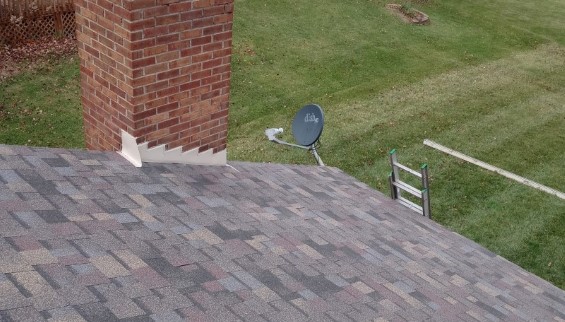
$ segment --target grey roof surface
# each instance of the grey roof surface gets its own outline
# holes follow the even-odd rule
[[[459,235],[397,204],[387,197],[335,168],[234,162],[228,167],[145,164],[143,168],[135,168],[115,153],[33,148],[0,145],[0,320],[101,321],[201,321],[300,321],[304,320],[343,321],[418,321],[467,321],[528,320],[563,321],[565,317],[565,292]]]

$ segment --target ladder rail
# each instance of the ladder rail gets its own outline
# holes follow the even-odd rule
[[[391,198],[399,201],[399,203],[411,209],[420,213],[424,216],[431,219],[431,210],[429,192],[429,183],[428,164],[422,164],[419,172],[399,163],[397,159],[396,150],[394,149],[389,152],[389,160],[392,170],[388,177],[390,192],[391,190]],[[402,170],[421,179],[423,189],[420,190],[401,180],[399,170]],[[410,200],[403,197],[401,192],[406,192],[421,200],[421,206],[415,203]]]

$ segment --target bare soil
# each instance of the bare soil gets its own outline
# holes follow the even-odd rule
[[[421,25],[425,25],[430,23],[429,16],[424,13],[418,10],[410,8],[409,10],[402,5],[398,4],[387,4],[386,7],[388,9],[407,23]]]

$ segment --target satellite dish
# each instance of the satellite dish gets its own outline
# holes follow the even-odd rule
[[[320,106],[315,104],[310,104],[303,107],[296,115],[292,123],[292,130],[295,141],[299,144],[293,144],[280,140],[275,136],[283,132],[283,128],[270,128],[265,130],[265,133],[270,141],[281,144],[305,149],[311,151],[320,166],[325,166],[324,165],[316,150],[316,143],[319,139],[323,130],[324,120],[324,115]]]
[[[320,106],[315,104],[310,104],[303,107],[296,115],[292,123],[292,131],[296,142],[303,146],[311,146],[319,139],[323,129],[324,121],[324,117],[323,112]]]

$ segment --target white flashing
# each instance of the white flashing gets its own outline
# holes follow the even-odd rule
[[[122,150],[118,152],[122,156],[136,167],[142,167],[142,162],[137,143],[135,138],[125,131],[121,130],[122,146]]]
[[[152,148],[148,148],[148,143],[137,144],[135,138],[128,133],[122,130],[122,148],[121,155],[137,167],[141,167],[142,162],[163,163],[174,163],[200,165],[227,165],[227,153],[225,149],[214,154],[212,149],[200,152],[198,152],[198,148],[183,152],[181,146],[170,150],[166,150],[165,145],[160,145]]]

